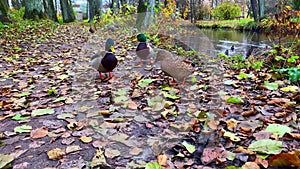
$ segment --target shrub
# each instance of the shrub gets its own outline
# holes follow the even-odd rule
[[[236,17],[241,15],[241,11],[242,11],[240,7],[236,4],[232,2],[225,2],[215,8],[214,10],[213,8],[212,15],[215,17],[222,20],[231,20],[235,18]]]

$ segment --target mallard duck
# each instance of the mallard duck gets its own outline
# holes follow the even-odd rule
[[[229,51],[228,48],[225,52],[225,56],[226,54],[228,57],[229,53]]]
[[[100,78],[102,81],[103,79],[103,78],[101,73],[103,72],[104,73],[109,72],[109,77],[112,78],[112,73],[111,73],[116,66],[118,62],[118,61],[114,54],[113,55],[114,49],[114,40],[110,38],[108,39],[107,40],[105,46],[105,51],[97,52],[91,59],[91,66],[99,72]]]
[[[183,83],[184,85],[186,77],[193,73],[194,69],[193,65],[192,67],[192,62],[189,61],[179,57],[177,58],[174,57],[172,53],[166,50],[162,49],[156,49],[157,52],[156,57],[156,62],[160,61],[161,63],[161,70],[173,78],[173,83],[175,82],[174,79]]]
[[[231,46],[231,51],[234,51],[234,45]]]
[[[136,53],[137,55],[140,59],[140,64],[138,65],[142,66],[143,64],[143,60],[147,60],[150,59],[150,62],[148,63],[152,64],[152,58],[154,55],[153,49],[151,48],[150,44],[145,41],[147,40],[145,35],[143,34],[138,34],[137,37],[137,41],[138,39],[139,43],[136,49]]]

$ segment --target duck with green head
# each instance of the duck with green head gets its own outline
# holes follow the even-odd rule
[[[151,47],[149,43],[147,43],[147,39],[145,35],[143,34],[138,34],[137,37],[137,41],[138,39],[139,43],[136,49],[136,53],[137,55],[140,59],[140,64],[138,65],[142,66],[143,64],[143,60],[147,60],[151,59],[150,60],[149,64],[152,64],[152,59],[154,55],[153,49]]]
[[[104,79],[102,75],[102,73],[110,72],[109,73],[109,77],[112,78],[112,73],[111,73],[116,66],[118,62],[117,58],[116,57],[113,52],[114,52],[114,45],[115,43],[113,39],[109,38],[108,38],[105,45],[105,51],[97,52],[91,59],[91,66],[99,72],[100,78],[102,80]]]
[[[176,83],[174,79],[183,83],[181,84],[183,85],[185,84],[185,80],[189,75],[193,73],[194,69],[193,65],[192,67],[192,62],[189,61],[179,57],[174,57],[172,53],[166,50],[162,49],[157,49],[156,60],[156,62],[160,61],[161,70],[167,75],[172,77],[173,79],[172,83]]]

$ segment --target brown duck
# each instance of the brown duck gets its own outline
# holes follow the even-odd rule
[[[194,69],[191,62],[179,57],[174,57],[172,53],[163,49],[156,49],[157,52],[156,57],[156,62],[159,61],[161,62],[161,70],[173,78],[173,83],[175,82],[174,79],[183,83],[182,84],[186,83],[185,82],[185,79],[191,74],[193,73]]]

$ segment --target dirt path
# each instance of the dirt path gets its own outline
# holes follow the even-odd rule
[[[243,157],[255,159],[255,155],[245,151],[235,153],[241,155],[235,160],[225,160],[224,151],[233,151],[239,145],[246,147],[254,140],[253,133],[259,133],[260,128],[275,121],[267,121],[274,118],[274,113],[266,112],[275,108],[283,110],[290,110],[287,117],[280,119],[283,124],[292,120],[285,118],[297,116],[293,111],[299,111],[299,107],[281,107],[270,103],[269,107],[262,105],[269,100],[260,97],[267,96],[276,98],[282,96],[299,103],[293,95],[266,91],[258,89],[263,96],[259,96],[256,90],[251,90],[251,85],[262,81],[248,81],[244,83],[234,80],[234,86],[226,87],[223,81],[234,78],[240,73],[223,69],[222,63],[214,58],[192,58],[196,65],[196,70],[191,81],[183,87],[171,86],[167,83],[170,79],[161,72],[156,64],[152,69],[138,68],[134,50],[136,45],[130,34],[121,36],[122,32],[101,32],[105,29],[100,29],[92,35],[87,28],[79,24],[61,26],[53,32],[37,31],[38,38],[32,34],[21,36],[25,39],[16,39],[11,42],[1,41],[3,47],[1,51],[1,84],[2,96],[0,100],[0,154],[8,154],[13,156],[12,167],[17,168],[58,168],[62,169],[75,168],[86,168],[90,166],[99,166],[103,168],[127,168],[144,167],[149,161],[157,161],[157,157],[166,160],[165,164],[172,168],[183,168],[184,166],[194,168],[208,166],[221,168],[233,164],[240,166],[244,164]],[[115,78],[104,82],[98,80],[99,74],[89,66],[90,58],[104,43],[110,33],[117,42],[116,51],[119,63],[114,73]],[[243,95],[244,104],[227,104],[225,99],[229,98],[224,95]],[[300,144],[285,138],[286,150],[294,150]],[[252,132],[248,137],[246,132],[249,127]],[[218,164],[214,162],[217,158],[222,161]],[[263,75],[254,74],[260,79]],[[295,124],[299,124],[299,120],[294,120]],[[243,115],[244,111],[251,115]],[[17,113],[23,115],[16,118]],[[238,143],[233,139],[241,139]],[[230,135],[224,137],[224,132]],[[42,109],[42,113],[35,111]],[[296,132],[295,127],[291,132]],[[214,152],[214,156],[208,156]]]

